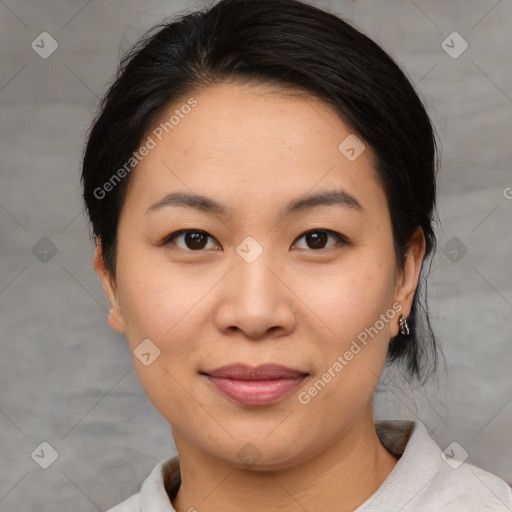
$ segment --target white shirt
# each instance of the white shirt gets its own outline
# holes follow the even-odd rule
[[[473,465],[450,458],[456,451],[448,450],[446,458],[421,422],[394,420],[375,420],[376,432],[383,445],[399,459],[393,470],[375,493],[353,512],[485,512],[489,511],[512,512],[512,489],[503,479]],[[159,462],[143,483],[140,491],[106,512],[176,512],[172,506],[164,485],[164,478],[167,482],[173,499],[180,485],[179,461],[177,455]]]

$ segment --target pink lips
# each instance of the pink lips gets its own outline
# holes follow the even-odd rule
[[[204,373],[212,384],[220,391],[234,400],[245,405],[264,405],[273,403],[278,401],[290,393],[301,384],[309,374],[278,365],[261,365],[255,368],[242,364],[234,364]]]

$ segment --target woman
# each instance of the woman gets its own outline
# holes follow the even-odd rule
[[[424,262],[435,248],[436,143],[431,123],[417,94],[393,60],[375,43],[336,16],[295,0],[221,0],[210,8],[186,15],[149,33],[122,61],[119,76],[108,92],[90,132],[83,162],[84,199],[96,239],[95,267],[111,304],[109,325],[127,337],[139,379],[150,400],[171,425],[178,456],[162,459],[145,481],[140,491],[110,511],[135,511],[341,511],[453,511],[512,510],[511,490],[503,480],[474,466],[445,458],[421,422],[373,420],[372,396],[385,364],[401,363],[412,377],[425,380],[436,368],[436,344],[427,318],[419,307],[419,282]]]

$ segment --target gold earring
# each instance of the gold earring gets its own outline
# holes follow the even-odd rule
[[[399,333],[402,335],[408,335],[410,334],[410,330],[408,325],[407,320],[403,314],[401,314],[399,318],[399,328],[400,326]]]

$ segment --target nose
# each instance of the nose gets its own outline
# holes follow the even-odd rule
[[[225,334],[231,331],[241,331],[246,336],[252,339],[260,339],[270,336],[279,336],[291,332],[295,327],[296,317],[293,299],[294,295],[286,281],[286,273],[271,254],[264,251],[256,260],[249,263],[237,256],[234,260],[234,267],[223,281],[218,295],[220,303],[216,310],[215,321],[218,329]]]

